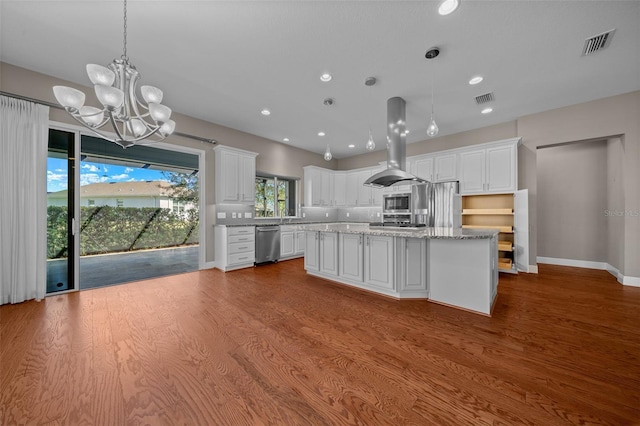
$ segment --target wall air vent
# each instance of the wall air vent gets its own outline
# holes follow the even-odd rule
[[[616,30],[613,29],[597,35],[586,39],[584,45],[582,52],[582,56],[586,56],[597,52],[609,46],[612,38]]]
[[[494,100],[494,96],[492,92],[481,95],[475,97],[476,104],[479,105],[490,102]]]

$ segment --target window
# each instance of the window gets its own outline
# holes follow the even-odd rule
[[[295,216],[296,212],[296,180],[272,176],[256,176],[255,183],[255,217],[278,217]]]
[[[95,200],[93,199],[88,199],[88,206],[91,207],[95,206]]]
[[[119,207],[123,207],[123,199],[116,199],[116,206]]]

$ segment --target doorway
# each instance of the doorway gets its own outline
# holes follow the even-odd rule
[[[125,149],[96,137],[82,135],[81,140],[79,170],[80,243],[79,264],[79,289],[86,289],[199,270],[199,156],[194,154],[166,150],[153,146],[135,146]]]

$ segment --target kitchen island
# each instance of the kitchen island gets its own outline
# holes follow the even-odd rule
[[[306,232],[305,255],[305,268],[308,274],[380,294],[400,299],[424,299],[490,316],[497,293],[498,276],[497,255],[497,231],[486,229],[441,228],[395,229],[371,227],[361,224],[330,223],[298,226]]]

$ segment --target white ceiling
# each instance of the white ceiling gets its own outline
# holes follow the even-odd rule
[[[445,17],[437,15],[437,1],[161,1],[128,0],[128,56],[143,76],[143,83],[159,86],[165,93],[165,103],[175,111],[278,141],[288,136],[290,145],[321,153],[328,142],[336,159],[363,153],[370,125],[379,150],[386,147],[386,99],[399,95],[407,101],[407,143],[425,140],[431,99],[431,80],[433,75],[436,118],[442,135],[509,121],[528,114],[640,89],[640,1],[494,1],[464,0],[456,13]],[[107,64],[122,53],[122,1],[2,0],[1,4],[1,61],[90,86],[85,70],[85,63]],[[590,56],[580,56],[586,38],[616,28],[610,47]],[[473,97],[489,92],[494,92],[493,114],[482,115]],[[441,47],[440,57],[427,61],[424,52],[433,45]],[[485,77],[481,84],[471,87],[467,81],[476,73]],[[335,78],[329,83],[322,83],[318,76],[328,70]],[[379,83],[372,87],[364,86],[366,76],[375,76]],[[336,99],[332,107],[322,105],[326,96]],[[273,112],[268,118],[259,113],[264,107]],[[321,129],[328,135],[323,138],[316,135]]]

